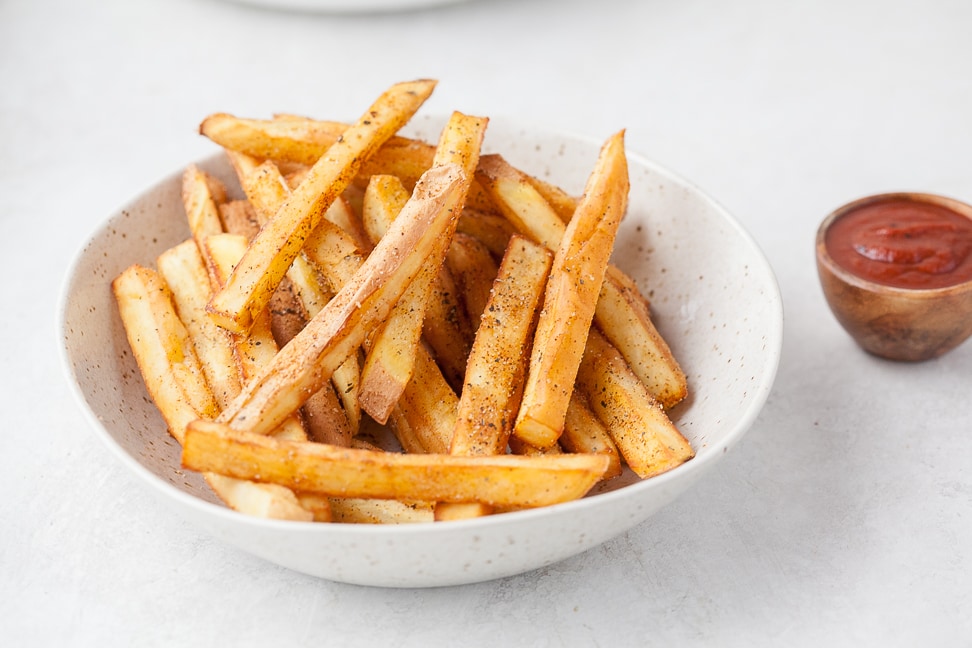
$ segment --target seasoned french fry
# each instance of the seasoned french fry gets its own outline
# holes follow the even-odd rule
[[[283,288],[290,288],[302,308],[304,319],[312,319],[333,296],[334,285],[343,286],[361,263],[363,257],[348,234],[330,220],[326,219],[321,221],[308,238],[303,252],[297,255],[271,301],[272,310]],[[324,388],[305,403],[304,411],[314,439],[345,445],[360,427],[359,378],[360,372],[357,357],[353,354],[333,372],[332,382],[343,407],[344,423],[340,418],[329,389]],[[264,225],[286,200],[289,190],[276,165],[270,161],[260,164],[250,156],[230,151],[228,156],[252,205],[258,227]],[[328,207],[328,212],[343,208],[339,200]],[[318,265],[310,260],[313,255]],[[319,274],[318,267],[326,271]]]
[[[399,400],[412,375],[416,356],[419,351],[429,292],[436,268],[432,263],[427,263],[407,288],[385,321],[367,341],[368,348],[361,374],[361,389],[360,396],[362,409],[380,423],[385,423]],[[365,192],[363,202],[362,221],[371,242],[375,244],[382,238],[408,200],[409,194],[396,176],[374,175]]]
[[[633,371],[645,384],[652,395],[666,408],[671,408],[686,397],[688,392],[686,376],[663,337],[659,334],[652,320],[648,303],[633,280],[615,267],[609,265],[598,299],[594,318],[602,333],[622,354]]]
[[[424,335],[444,372],[456,385],[464,371],[471,334],[465,311],[457,312],[461,305],[454,303],[448,311],[445,295],[454,296],[451,278],[443,263],[449,246],[449,240],[443,240],[442,244],[428,259],[426,266],[408,287],[382,327],[371,337],[362,377],[361,399],[363,409],[379,422],[386,422],[412,375],[416,355],[420,346],[420,336]],[[468,180],[462,190],[463,200],[476,167],[487,120],[454,112],[443,129],[433,162],[434,165],[458,164]],[[368,235],[375,244],[384,236],[409,196],[397,177],[389,176],[374,176],[366,189],[362,220]]]
[[[171,291],[173,300],[180,320],[184,325],[200,360],[200,365],[220,409],[224,408],[241,390],[240,372],[237,367],[235,351],[235,341],[230,333],[215,325],[205,314],[205,307],[212,293],[210,276],[195,240],[190,239],[166,251],[157,258],[158,271]]]
[[[687,396],[687,380],[663,338],[659,335],[651,319],[647,302],[633,280],[616,267],[608,266],[598,298],[594,318],[601,330],[623,355],[636,373],[649,387],[653,394],[668,408]],[[559,246],[566,228],[557,212],[537,189],[540,183],[513,168],[499,154],[482,157],[477,176],[495,203],[518,231],[554,250]],[[562,211],[568,209],[569,198],[559,197],[548,186],[547,193],[560,202]]]
[[[293,115],[279,115],[271,120],[246,119],[223,113],[216,113],[205,118],[200,126],[200,133],[229,150],[245,153],[256,158],[295,162],[308,166],[315,164],[344,133],[349,126],[341,122],[314,120]],[[382,148],[408,145],[411,141],[398,137],[391,137]],[[428,155],[430,167],[432,155],[431,146]]]
[[[351,449],[315,443],[285,441],[236,430],[224,424],[197,419],[188,426],[182,457],[183,465],[191,470],[208,471],[243,479],[258,479],[306,492],[312,492],[334,497],[353,497],[421,501],[479,502],[493,506],[522,508],[544,506],[576,499],[586,494],[606,471],[608,459],[600,455],[569,454],[533,457],[507,455],[475,457],[431,454],[404,454]]]
[[[559,445],[568,452],[581,453],[602,454],[610,458],[609,466],[603,477],[606,480],[619,476],[622,472],[622,461],[617,447],[606,428],[591,410],[583,394],[575,388],[568,406],[563,433],[560,438]]]
[[[459,402],[457,420],[450,447],[451,454],[468,455],[504,454],[519,403],[520,390],[526,370],[537,311],[541,302],[552,260],[551,255],[546,249],[516,235],[511,241],[496,278],[493,290],[473,346]]]
[[[251,380],[272,362],[279,348],[273,332],[270,314],[265,312],[254,324],[247,335],[235,335],[238,365],[243,382]],[[314,417],[315,429],[314,436],[347,446],[353,434],[350,423],[337,401],[337,397],[327,384],[306,399],[304,406]],[[206,252],[210,257],[220,279],[226,278],[246,250],[246,238],[228,233],[209,237],[204,244]],[[295,439],[307,439],[307,434],[297,415],[292,415],[270,433],[274,436]],[[288,331],[281,335],[293,337],[298,331]]]
[[[245,387],[241,395],[220,419],[239,429],[262,432],[272,429],[300,406],[309,394],[319,389],[332,373],[364,340],[366,333],[386,316],[405,288],[419,270],[438,237],[451,238],[459,215],[454,209],[463,183],[461,169],[453,165],[433,168],[425,175],[393,227],[352,279],[307,326],[304,330],[279,352],[265,370]]]
[[[332,511],[332,521],[342,523],[375,524],[394,524],[427,523],[434,521],[432,506],[427,503],[416,502],[412,503],[388,499],[336,498],[332,498],[330,504]]]
[[[511,236],[517,231],[506,217],[497,214],[475,210],[467,207],[464,211],[457,227],[457,232],[473,237],[487,247],[494,257],[501,258],[505,252]]]
[[[246,119],[223,113],[217,113],[207,117],[200,126],[200,133],[229,150],[238,151],[258,158],[312,165],[329,150],[332,145],[342,137],[349,125],[331,121],[320,121],[292,115],[277,115],[271,120]],[[355,181],[362,190],[373,175],[394,175],[402,180],[407,190],[411,191],[419,177],[434,164],[435,146],[424,142],[400,137],[392,137],[363,162]],[[493,210],[490,200],[474,182],[470,189],[467,204],[484,211]]]
[[[188,332],[176,313],[168,286],[157,272],[149,268],[135,265],[125,269],[112,283],[112,288],[133,354],[142,373],[149,395],[159,408],[172,436],[181,444],[184,438],[184,430],[189,421],[200,417],[213,418],[218,415],[218,405],[207,384],[203,370]]]
[[[622,130],[607,140],[591,174],[584,195],[555,254],[533,345],[528,374],[514,432],[520,439],[540,448],[552,447],[562,433],[567,408],[584,348],[584,340],[592,322],[597,298],[613,246],[615,235],[626,208],[628,187],[627,167]]]
[[[534,176],[528,176],[527,179],[534,188],[554,210],[564,223],[569,223],[577,206],[578,200],[559,187],[544,181]]]
[[[155,271],[139,266],[131,266],[120,274],[111,284],[132,350],[144,379],[148,393],[158,408],[172,435],[181,444],[185,443],[185,429],[193,419],[216,417],[218,406],[207,384],[188,332],[176,313],[167,284]],[[233,509],[255,516],[308,521],[314,519],[315,513],[303,507],[292,492],[283,487],[271,484],[257,484],[204,471],[204,477],[217,495]],[[321,512],[319,519],[327,519],[327,512]]]
[[[392,412],[389,420],[400,442],[408,453],[448,453],[457,415],[458,397],[446,381],[435,361],[424,348],[420,346],[413,369],[413,375],[402,394],[397,407]]]
[[[530,342],[553,256],[545,248],[515,235],[501,264],[472,348],[461,394],[450,449],[451,454],[464,456],[505,454],[519,402],[520,392],[528,361]],[[435,507],[436,520],[468,518],[490,514],[489,509],[481,504],[453,504],[440,502]]]
[[[586,393],[591,409],[607,429],[628,466],[642,478],[648,478],[671,469],[693,457],[694,452],[689,443],[673,424],[661,404],[651,396],[644,384],[631,370],[620,354],[596,329],[591,328],[577,380],[579,387]]]
[[[228,330],[239,333],[246,331],[266,305],[278,284],[331,203],[338,197],[356,173],[362,162],[405,123],[431,93],[435,83],[430,80],[392,85],[365,113],[311,168],[304,180],[282,205],[272,220],[262,228],[223,288],[211,300],[209,310],[215,321]]]
[[[194,165],[190,165],[183,174],[182,197],[190,230],[199,245],[207,235],[222,233],[223,229],[217,199],[222,198],[219,202],[225,201],[226,189],[217,181]]]
[[[475,238],[457,231],[446,257],[446,263],[462,297],[462,303],[475,336],[483,313],[490,296],[490,292],[498,272],[498,267],[486,245]]]

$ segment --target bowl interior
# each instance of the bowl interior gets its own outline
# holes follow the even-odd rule
[[[613,262],[629,273],[650,299],[655,323],[686,371],[692,395],[672,412],[672,417],[698,453],[694,459],[673,471],[643,482],[629,476],[607,484],[593,496],[542,511],[522,512],[523,516],[581,516],[577,524],[592,525],[601,501],[637,511],[607,525],[590,538],[601,541],[634,525],[690,484],[744,434],[764,403],[776,373],[782,341],[782,304],[774,274],[758,247],[733,218],[694,186],[643,158],[629,153],[631,188],[628,212],[618,236]],[[101,225],[79,251],[63,289],[60,316],[65,371],[92,426],[118,457],[166,498],[194,506],[194,512],[248,528],[280,528],[267,521],[251,519],[226,511],[196,474],[179,470],[179,450],[149,399],[131,353],[110,290],[110,281],[133,262],[154,266],[157,254],[188,237],[180,195],[181,169],[137,197]],[[492,119],[484,148],[502,154],[515,165],[579,196],[599,150],[599,141],[550,133]],[[395,531],[373,527],[337,530],[338,525],[284,523],[297,534],[353,534],[357,539]],[[456,534],[504,526],[521,512],[480,519],[475,524],[451,523],[408,533],[437,535],[442,527],[454,525]],[[522,558],[513,569],[523,571],[590,546],[569,538],[572,547]],[[435,142],[441,121],[437,118],[416,118],[406,134]],[[197,163],[235,188],[231,169],[220,153]],[[476,580],[501,574],[497,566],[473,570],[464,580]],[[310,573],[332,574],[292,564],[267,552],[264,557]],[[358,576],[355,582],[375,582]],[[399,584],[426,584],[406,580]]]

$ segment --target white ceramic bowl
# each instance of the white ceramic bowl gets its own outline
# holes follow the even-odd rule
[[[65,373],[93,429],[113,453],[160,498],[211,535],[272,562],[307,574],[350,583],[402,587],[435,586],[475,582],[521,573],[550,564],[593,547],[641,523],[706,474],[746,432],[763,405],[774,381],[782,343],[782,305],[774,273],[756,244],[726,211],[694,186],[635,154],[629,154],[631,185],[629,212],[619,232],[614,261],[638,281],[651,300],[656,324],[681,361],[693,395],[673,411],[673,418],[697,451],[696,458],[647,482],[625,477],[583,499],[561,505],[465,521],[393,526],[354,525],[273,521],[244,516],[222,506],[196,474],[179,470],[179,450],[147,396],[127,342],[109,287],[110,280],[131,263],[153,264],[158,253],[188,237],[180,200],[180,170],[134,199],[95,231],[77,255],[63,289],[60,314]],[[495,119],[490,122],[485,148],[498,152],[519,167],[580,194],[602,142],[527,129]],[[441,120],[416,117],[407,133],[435,142]],[[220,153],[198,164],[235,186],[228,164]]]

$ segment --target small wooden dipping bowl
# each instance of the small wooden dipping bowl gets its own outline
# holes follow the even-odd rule
[[[938,357],[964,342],[972,333],[972,206],[950,198],[924,193],[890,193],[866,197],[844,205],[826,217],[818,229],[816,240],[816,261],[823,292],[831,310],[841,325],[862,348],[875,355],[894,360],[920,361]],[[924,213],[928,220],[923,223],[908,222],[908,214]],[[851,234],[852,220],[863,220],[862,228]]]

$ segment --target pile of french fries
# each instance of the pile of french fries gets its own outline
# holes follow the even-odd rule
[[[480,155],[488,119],[453,112],[435,145],[396,135],[434,90],[434,80],[393,84],[352,125],[285,115],[262,121],[215,113],[202,121],[200,132],[225,149],[245,198],[232,198],[224,184],[192,165],[184,172],[182,192],[190,237],[158,257],[154,268],[134,264],[111,283],[127,336],[150,395],[182,450],[182,467],[200,472],[226,505],[245,514],[288,520],[387,523],[464,519],[583,498],[598,482],[620,476],[625,465],[643,479],[665,472],[693,457],[694,451],[667,414],[687,393],[686,377],[652,323],[648,303],[633,280],[608,262],[627,205],[628,175],[622,130],[605,141],[580,198],[511,166],[500,154]],[[378,429],[394,434],[394,448],[379,442]]]

